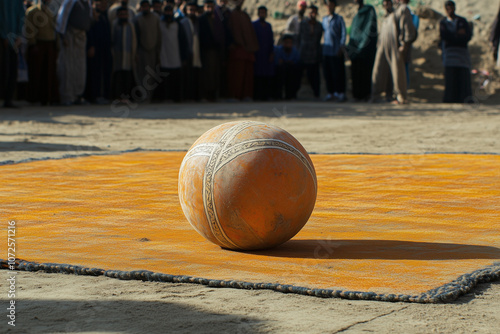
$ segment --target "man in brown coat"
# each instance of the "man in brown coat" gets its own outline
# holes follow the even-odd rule
[[[248,14],[241,9],[245,0],[240,0],[236,7],[231,13],[229,21],[229,29],[231,33],[233,43],[230,47],[228,67],[228,78],[229,92],[231,97],[240,100],[251,100],[253,95],[254,81],[254,71],[255,53],[259,48],[258,41],[250,18]]]

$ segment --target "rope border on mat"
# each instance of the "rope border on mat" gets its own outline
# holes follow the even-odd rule
[[[455,301],[461,296],[468,293],[480,283],[500,281],[500,262],[491,265],[468,274],[462,275],[453,281],[419,295],[393,294],[378,294],[374,292],[349,291],[326,289],[316,289],[276,283],[259,283],[231,280],[219,280],[180,275],[163,274],[145,270],[125,271],[99,269],[67,264],[29,262],[16,258],[14,269],[31,272],[42,271],[48,273],[59,273],[92,276],[103,276],[123,280],[137,280],[154,282],[177,283],[187,283],[204,285],[210,287],[256,290],[270,290],[283,293],[290,293],[325,298],[338,298],[352,300],[367,300],[393,302],[420,303],[424,304],[433,303],[447,303]],[[0,259],[0,269],[9,270],[9,264],[5,259]]]

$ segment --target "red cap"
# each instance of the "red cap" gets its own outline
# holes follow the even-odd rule
[[[298,7],[303,7],[303,6],[307,7],[307,5],[306,1],[300,0],[302,1],[298,1],[297,6]]]

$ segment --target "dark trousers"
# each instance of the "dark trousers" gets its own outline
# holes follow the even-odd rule
[[[214,48],[207,48],[202,54],[202,61],[203,67],[201,71],[202,81],[202,97],[210,101],[214,101],[218,99],[220,95],[220,91],[221,59],[221,50]]]
[[[445,103],[463,103],[472,102],[471,74],[469,68],[455,67],[445,67],[445,91],[443,101]]]
[[[110,99],[111,83],[111,78],[112,76],[111,71],[113,64],[111,54],[102,50],[97,52],[93,58],[87,58],[87,79],[85,95],[89,101],[94,101],[98,98]]]
[[[240,100],[247,98],[253,98],[254,94],[254,61],[241,59],[234,55],[230,55],[227,71],[228,75],[228,88],[230,97]],[[232,51],[234,53],[236,52]]]
[[[18,56],[14,49],[12,44],[8,40],[0,39],[0,46],[2,57],[2,61],[1,65],[2,69],[2,74],[0,77],[1,85],[0,87],[3,93],[4,94],[0,94],[4,99],[4,103],[8,104],[12,103],[16,87],[17,80],[18,66]]]
[[[182,99],[181,90],[182,85],[181,78],[181,68],[161,68],[161,72],[169,74],[160,84],[157,90],[160,100],[172,100],[179,103]]]
[[[307,76],[309,82],[313,91],[315,97],[318,98],[320,95],[320,62],[316,62],[318,63],[306,64],[304,66]]]
[[[50,103],[57,103],[59,100],[59,88],[56,70],[57,50],[56,41],[37,41],[37,44],[28,48],[29,91],[28,96],[28,101],[34,103],[39,102],[43,105],[46,105]]]
[[[351,59],[352,87],[353,98],[360,100],[369,99],[371,95],[372,78],[374,59],[359,58],[357,59]]]
[[[301,74],[302,72],[300,66],[296,64],[285,64],[276,66],[276,72],[277,98],[282,100],[283,96],[283,88],[285,92],[285,100],[293,99],[297,98],[297,93],[300,87]]]
[[[134,76],[132,71],[121,70],[119,71],[115,71],[112,76],[112,99],[131,99],[131,92],[134,87],[135,83]]]
[[[345,65],[344,56],[343,55],[339,56],[324,56],[324,75],[326,83],[328,94],[338,93],[345,93],[346,89],[346,80]]]
[[[268,99],[272,97],[272,92],[271,90],[273,77],[271,76],[255,76],[254,79],[254,99],[260,101],[265,101],[270,100]]]
[[[222,54],[220,65],[220,76],[219,80],[220,84],[220,97],[222,98],[226,98],[230,97],[228,85],[228,53],[224,50]]]
[[[201,77],[201,68],[193,67],[191,63],[183,66],[182,71],[182,95],[183,99],[188,100],[200,100],[201,96],[201,84],[202,86]]]

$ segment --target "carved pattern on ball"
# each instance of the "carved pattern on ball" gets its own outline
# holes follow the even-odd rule
[[[252,139],[237,143],[233,143],[236,136],[247,128],[257,125],[268,126],[264,123],[252,121],[247,121],[234,125],[225,132],[217,143],[205,143],[199,144],[190,149],[185,158],[181,166],[181,171],[185,164],[190,158],[198,156],[206,156],[209,158],[205,167],[203,179],[203,201],[206,217],[213,235],[218,241],[222,245],[226,248],[240,248],[226,234],[219,220],[215,203],[214,188],[214,180],[217,173],[222,167],[238,157],[242,155],[250,152],[268,149],[277,149],[285,151],[293,155],[306,167],[314,182],[314,186],[317,191],[316,178],[314,168],[304,154],[293,146],[283,141],[276,139]]]

